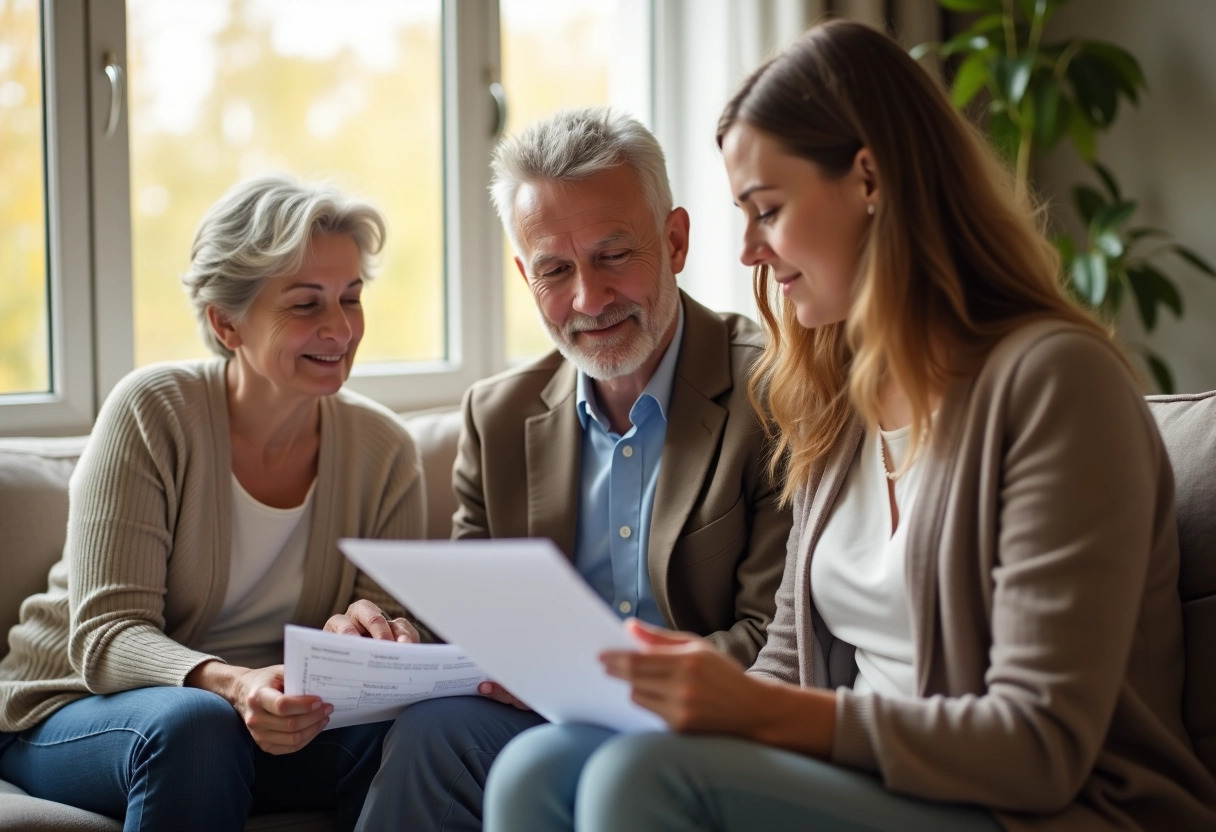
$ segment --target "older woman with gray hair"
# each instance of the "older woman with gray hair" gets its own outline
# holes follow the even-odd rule
[[[206,341],[220,359],[155,365],[134,371],[117,385],[106,401],[72,479],[64,558],[50,571],[48,591],[26,600],[0,671],[0,773],[32,794],[120,819],[131,830],[241,830],[250,811],[325,808],[337,811],[339,829],[352,828],[379,760],[384,723],[336,729],[319,738],[333,707],[317,698],[283,693],[282,627],[289,622],[388,639],[415,641],[418,635],[393,600],[342,557],[335,544],[340,537],[413,538],[424,534],[422,474],[412,442],[390,411],[343,388],[364,332],[361,293],[385,233],[378,211],[327,188],[268,177],[237,186],[208,212],[197,231],[185,284]]]

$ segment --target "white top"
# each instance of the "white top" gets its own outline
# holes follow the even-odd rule
[[[227,592],[217,618],[199,647],[200,651],[219,656],[232,665],[258,667],[281,663],[283,628],[293,617],[303,586],[304,564],[316,484],[315,479],[301,505],[287,509],[270,507],[253,498],[232,475],[232,545]]]
[[[867,431],[860,450],[855,457],[825,525],[811,563],[811,593],[814,606],[833,635],[855,646],[858,675],[853,690],[910,698],[915,695],[914,650],[905,578],[905,560],[908,519],[912,514],[920,480],[921,465],[915,464],[895,482],[895,496],[900,518],[898,529],[892,534],[891,511],[879,437],[886,442],[889,470],[896,471],[909,450],[910,430],[910,426],[891,431]]]

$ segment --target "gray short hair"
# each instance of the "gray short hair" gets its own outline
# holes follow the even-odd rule
[[[637,175],[646,201],[653,211],[657,225],[660,229],[674,206],[662,148],[652,133],[636,119],[605,107],[586,107],[561,110],[528,126],[517,136],[507,136],[495,148],[492,163],[493,176],[490,188],[492,202],[505,230],[517,250],[521,252],[514,212],[516,194],[521,185],[581,179],[627,163]]]
[[[312,235],[336,233],[352,236],[359,253],[361,279],[372,280],[376,256],[383,246],[386,231],[383,216],[371,204],[344,196],[335,188],[325,183],[301,183],[285,176],[266,176],[235,185],[203,216],[192,243],[190,269],[180,278],[192,304],[204,341],[211,351],[226,358],[233,354],[218,338],[207,320],[206,308],[213,305],[234,321],[240,322],[267,279],[297,271],[302,266]]]

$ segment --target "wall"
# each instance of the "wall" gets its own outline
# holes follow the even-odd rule
[[[1160,226],[1212,263],[1216,263],[1216,50],[1211,49],[1216,33],[1216,3],[1211,0],[1071,0],[1048,26],[1047,40],[1075,35],[1114,42],[1129,50],[1140,61],[1150,88],[1138,107],[1121,107],[1113,130],[1099,139],[1099,157],[1113,170],[1126,196],[1140,201],[1134,224]],[[1184,317],[1177,321],[1167,312],[1160,316],[1155,332],[1146,337],[1129,303],[1118,328],[1125,341],[1143,341],[1167,360],[1173,371],[1178,392],[1194,392],[1216,388],[1216,281],[1169,255],[1154,262],[1178,284],[1184,301]],[[1097,184],[1071,147],[1063,147],[1041,161],[1036,176],[1044,193],[1071,204],[1071,186],[1082,180]]]

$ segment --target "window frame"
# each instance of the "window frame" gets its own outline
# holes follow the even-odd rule
[[[12,425],[45,433],[70,433],[91,422],[95,409],[95,380],[91,359],[93,312],[92,286],[87,277],[91,271],[88,134],[84,0],[43,0],[40,11],[44,106],[43,163],[45,182],[46,286],[48,301],[48,323],[50,392],[4,395],[0,415],[0,429]]]
[[[125,0],[41,0],[46,127],[44,136],[51,393],[0,395],[0,435],[49,435],[87,432],[108,392],[134,366],[131,199],[125,72],[121,116],[111,135],[104,135],[113,93],[105,72],[107,59],[127,68]],[[498,0],[441,0],[444,187],[445,359],[438,361],[357,366],[347,386],[399,411],[454,404],[472,382],[507,367],[501,230],[487,195],[498,111],[489,86],[501,76]]]

